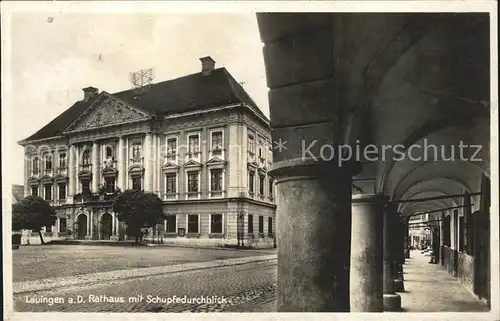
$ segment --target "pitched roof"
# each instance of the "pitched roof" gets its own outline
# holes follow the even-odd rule
[[[24,186],[22,185],[14,185],[13,183],[12,187],[12,191],[13,199],[12,203],[14,204],[19,202],[20,201],[24,198]]]
[[[248,94],[225,68],[216,68],[208,75],[203,75],[201,72],[178,78],[150,85],[140,91],[133,89],[111,94],[133,106],[160,117],[173,113],[185,112],[226,105],[234,103],[245,103],[267,121],[267,118]],[[26,139],[26,141],[47,138],[59,135],[82,113],[92,104],[95,98],[88,101],[79,101],[37,132]]]

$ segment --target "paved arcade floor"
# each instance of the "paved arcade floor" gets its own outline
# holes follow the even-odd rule
[[[418,251],[412,251],[404,266],[404,277],[405,293],[399,293],[402,299],[402,308],[407,312],[488,312],[487,306],[478,299],[438,264],[429,264],[430,257],[426,256]]]
[[[182,269],[175,269],[172,263],[166,265],[156,262],[156,267],[144,268],[133,268],[129,265],[125,271],[106,271],[112,266],[107,266],[98,274],[105,276],[91,283],[84,282],[91,274],[78,275],[73,277],[83,282],[61,282],[59,287],[47,291],[40,288],[33,288],[34,292],[15,295],[16,311],[129,312],[202,312],[210,311],[231,312],[276,312],[275,302],[276,280],[276,260],[269,260],[273,255],[263,254],[249,258],[249,253],[237,253],[240,251],[219,251],[225,254],[215,253],[215,261],[205,260],[213,254],[209,249],[207,253],[196,258],[200,261],[181,264]],[[429,258],[414,250],[404,267],[406,293],[400,293],[404,312],[485,312],[488,308],[438,265],[428,264]],[[104,295],[112,297],[126,297],[140,294],[167,297],[187,295],[191,297],[206,296],[215,296],[228,298],[229,304],[170,304],[139,302],[132,304],[102,302],[98,303],[89,302],[75,305],[57,304],[50,306],[46,304],[29,304],[26,298],[35,297],[74,297],[81,296],[86,298],[90,295]],[[154,251],[155,255],[180,253],[192,255],[191,250],[182,249]],[[41,285],[53,280],[39,277],[34,280],[29,279],[21,283]],[[130,259],[143,252],[130,252]],[[45,264],[51,261],[51,256],[47,256]],[[221,261],[219,255],[227,256]],[[109,248],[101,251],[115,251]],[[197,269],[186,268],[192,265]]]

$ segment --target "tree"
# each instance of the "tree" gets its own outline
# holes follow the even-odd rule
[[[148,228],[155,225],[164,218],[163,208],[163,204],[160,198],[156,194],[143,192],[143,191],[128,190],[116,196],[113,202],[113,211],[118,214],[118,220],[126,223],[128,228],[129,235],[134,236],[136,240],[136,243],[139,243],[139,238],[141,235],[142,228]]]
[[[42,244],[45,244],[41,231],[44,226],[47,227],[54,225],[57,217],[55,211],[50,205],[50,204],[40,197],[28,196],[19,202],[13,205],[12,226],[12,230],[18,230],[25,229],[34,231],[39,233]]]

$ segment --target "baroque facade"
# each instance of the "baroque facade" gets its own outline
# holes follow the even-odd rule
[[[203,68],[200,73],[113,94],[102,92],[93,87],[84,88],[84,99],[79,101],[33,135],[18,143],[25,147],[25,195],[38,195],[50,202],[57,211],[56,225],[47,231],[59,239],[128,240],[126,225],[118,220],[112,209],[112,198],[118,190],[133,189],[156,193],[164,202],[165,221],[148,231],[148,236],[174,243],[198,243],[218,245],[243,244],[256,247],[269,247],[274,245],[275,222],[274,179],[266,173],[272,162],[272,147],[269,121],[245,91],[224,68],[214,68],[215,62],[209,57],[201,58]]]

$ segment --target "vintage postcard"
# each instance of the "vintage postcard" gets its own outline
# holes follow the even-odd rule
[[[436,319],[499,320],[498,96],[497,5],[494,1],[438,1],[150,2],[2,2],[2,129],[4,320],[129,319],[316,319]]]

